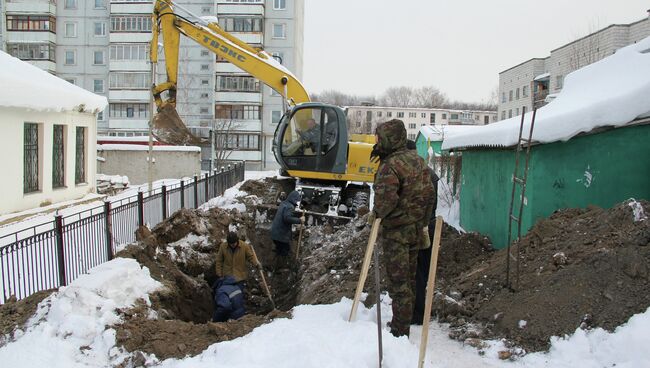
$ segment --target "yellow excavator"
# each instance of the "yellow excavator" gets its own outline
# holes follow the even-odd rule
[[[332,216],[352,217],[361,205],[367,204],[369,190],[367,184],[373,181],[378,164],[370,159],[374,137],[370,136],[355,135],[354,140],[349,139],[345,114],[340,107],[310,101],[309,95],[299,80],[287,69],[262,49],[252,47],[219,27],[216,17],[199,17],[170,0],[156,0],[152,14],[152,37],[150,51],[151,62],[155,65],[158,57],[159,36],[162,40],[167,81],[153,86],[152,91],[158,112],[153,118],[154,134],[161,141],[175,145],[196,144],[199,140],[190,133],[176,111],[176,93],[178,73],[180,34],[184,35],[263,82],[283,96],[286,110],[279,123],[274,135],[273,152],[283,174],[296,178],[296,189],[303,193],[303,203],[308,205],[308,209]]]

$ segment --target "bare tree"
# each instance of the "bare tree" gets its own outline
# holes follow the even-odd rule
[[[414,99],[413,98],[413,87],[402,86],[400,87],[390,87],[385,91],[380,99],[380,104],[384,106],[401,107],[412,107]]]
[[[412,99],[413,107],[432,108],[441,106],[445,104],[448,100],[447,96],[435,87],[431,86],[427,86],[415,89],[412,94]]]
[[[240,124],[232,119],[214,119],[212,130],[213,132],[214,162],[214,168],[220,168],[225,166],[234,149],[233,144],[237,138],[237,134],[234,133],[238,130]]]
[[[590,22],[588,29],[588,37],[580,39],[579,35],[574,35],[574,38],[579,40],[572,43],[569,53],[570,57],[569,61],[570,71],[571,72],[593,63],[601,59],[605,56],[605,50],[601,50],[601,34],[596,31],[600,29],[600,21],[596,19]]]
[[[333,90],[327,90],[317,94],[313,94],[309,97],[314,101],[316,101],[330,104],[338,106],[354,106],[364,104],[374,105],[377,102],[375,96],[362,96],[347,94],[339,91]]]

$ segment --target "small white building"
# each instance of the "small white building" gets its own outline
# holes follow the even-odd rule
[[[0,215],[78,198],[95,191],[96,155],[96,115],[108,105],[106,98],[86,91],[40,69],[0,51],[0,138],[0,155],[3,159],[1,187]]]

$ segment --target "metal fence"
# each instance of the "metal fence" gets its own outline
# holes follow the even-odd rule
[[[66,216],[56,215],[53,221],[0,237],[0,284],[2,288],[0,305],[13,296],[17,299],[22,299],[39,291],[55,288],[66,285],[91,268],[112,259],[117,245],[135,242],[135,232],[139,226],[145,225],[153,227],[181,208],[196,208],[217,196],[244,179],[244,162],[201,176],[188,181],[181,180],[179,184],[157,188],[147,195],[141,191],[136,196],[105,203],[101,206]]]

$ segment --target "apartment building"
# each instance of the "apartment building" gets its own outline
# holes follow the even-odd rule
[[[391,119],[399,119],[404,122],[407,132],[408,139],[415,140],[419,131],[422,126],[431,125],[484,125],[497,121],[497,111],[459,110],[431,108],[404,108],[372,106],[352,106],[346,108],[346,112],[348,123],[348,130],[350,134],[373,134],[377,126]]]
[[[6,12],[7,31],[0,36],[7,52],[81,87],[109,98],[109,107],[98,116],[98,135],[127,136],[147,135],[150,116],[151,67],[149,61],[149,44],[151,37],[152,0],[0,0],[0,5]],[[205,137],[215,136],[215,142],[226,141],[216,149],[226,150],[228,160],[246,160],[252,169],[277,168],[271,149],[273,135],[282,111],[282,97],[259,81],[191,40],[180,37],[177,107],[180,116],[195,134]],[[255,47],[264,48],[300,79],[302,75],[302,64],[304,17],[304,0],[176,0],[175,3],[194,15],[217,17],[222,28]],[[165,65],[161,50],[155,81],[165,80]],[[211,150],[205,147],[202,157],[208,162],[212,155]]]
[[[620,48],[637,42],[650,35],[650,18],[645,18],[629,24],[614,24],[550,51],[550,55],[545,58],[534,58],[507,69],[499,73],[499,99],[498,106],[499,120],[510,118],[532,110],[534,105],[539,107],[550,101],[562,90],[564,78],[570,73],[614,53]]]

